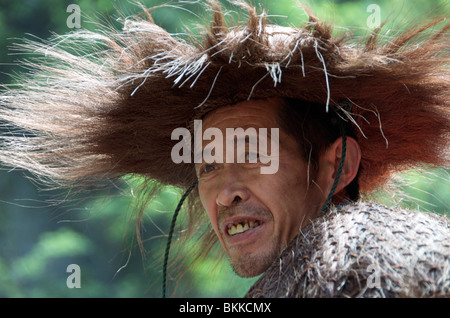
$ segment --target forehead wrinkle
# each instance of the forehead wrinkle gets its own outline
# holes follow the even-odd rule
[[[280,105],[280,101],[275,98],[266,100],[253,100],[239,103],[235,105],[225,106],[219,108],[205,115],[202,127],[203,131],[209,128],[218,128],[222,133],[223,142],[225,148],[226,138],[226,128],[242,128],[245,130],[248,128],[255,128],[259,139],[259,128],[267,128],[267,142],[269,147],[271,138],[271,128],[279,128],[279,152],[285,154],[299,151],[296,148],[297,143],[294,138],[287,134],[280,126],[278,122],[278,113]],[[202,147],[204,147],[213,140],[202,141]]]
[[[256,114],[235,114],[227,115],[223,117],[216,117],[220,114],[216,114],[212,119],[211,117],[203,119],[203,128],[204,130],[211,127],[215,127],[223,130],[227,128],[243,128],[244,130],[248,128],[274,128],[270,126],[273,126],[277,128],[278,125],[273,118],[268,119]]]
[[[256,126],[271,126],[278,127],[277,118],[277,108],[280,107],[281,103],[278,99],[272,98],[265,100],[252,100],[238,103],[234,105],[224,106],[217,109],[205,115],[203,119],[205,126],[212,127],[214,126],[207,124],[212,121],[215,125],[219,124],[223,125],[223,122],[229,120],[234,124],[229,128],[236,126],[235,122],[242,122],[241,126],[245,125]]]

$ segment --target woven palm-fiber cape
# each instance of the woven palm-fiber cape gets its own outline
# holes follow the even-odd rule
[[[353,203],[343,205],[333,209],[326,215],[317,219],[302,229],[274,263],[250,289],[245,297],[434,297],[450,297],[450,224],[446,217],[399,209],[393,209],[371,203]]]
[[[0,138],[0,159],[4,164],[29,170],[39,178],[63,185],[94,184],[95,180],[121,177],[128,174],[139,174],[166,185],[188,187],[196,178],[192,162],[176,164],[171,160],[171,150],[178,141],[171,140],[171,132],[178,127],[190,127],[193,120],[214,109],[249,99],[276,97],[296,98],[322,104],[327,110],[346,102],[353,106],[345,112],[345,120],[352,122],[362,153],[359,183],[362,192],[369,192],[382,184],[391,173],[420,164],[448,166],[450,80],[449,71],[449,24],[427,35],[422,34],[438,24],[439,20],[411,29],[385,40],[375,31],[363,41],[332,37],[333,28],[309,13],[309,22],[299,28],[269,25],[266,12],[257,13],[256,9],[242,1],[234,1],[248,13],[247,23],[228,27],[219,4],[208,0],[213,16],[210,27],[200,36],[191,41],[170,34],[154,23],[150,15],[143,19],[136,16],[125,19],[122,31],[107,28],[94,32],[82,30],[57,37],[47,42],[28,42],[18,46],[19,51],[42,55],[36,59],[29,58],[23,62],[28,72],[13,85],[2,92],[0,100],[0,121],[9,133]]]

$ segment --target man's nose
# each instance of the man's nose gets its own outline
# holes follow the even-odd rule
[[[248,200],[250,196],[250,193],[242,177],[239,173],[238,169],[231,168],[221,176],[221,182],[216,200],[216,205],[221,206],[228,207],[239,202]]]

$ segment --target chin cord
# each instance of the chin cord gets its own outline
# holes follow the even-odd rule
[[[163,267],[163,271],[162,294],[162,298],[166,298],[166,288],[167,268],[169,255],[171,243],[176,222],[178,215],[185,200],[192,190],[197,186],[198,182],[197,179],[185,192],[181,198],[177,206],[173,215],[170,227],[166,249],[165,250]]]
[[[347,137],[346,133],[345,122],[343,119],[339,118],[338,120],[339,122],[339,126],[342,138],[342,152],[340,161],[334,182],[331,189],[327,199],[320,213],[322,217],[327,211],[329,207],[340,178],[344,165],[346,153],[347,141]]]

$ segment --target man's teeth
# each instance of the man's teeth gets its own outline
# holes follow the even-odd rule
[[[233,235],[237,234],[242,233],[248,230],[256,227],[260,225],[258,221],[248,221],[246,220],[242,222],[235,224],[230,224],[228,227],[228,233],[229,235]]]

